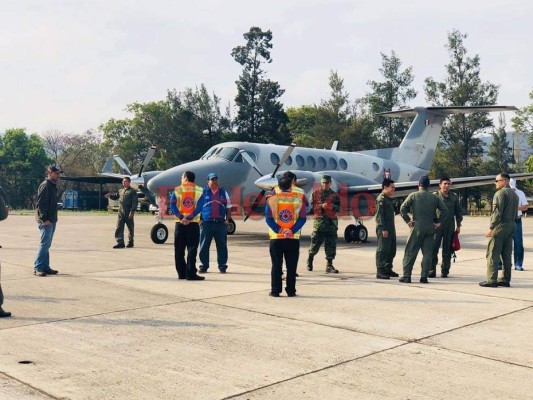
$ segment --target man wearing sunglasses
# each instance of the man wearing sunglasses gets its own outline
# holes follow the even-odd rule
[[[512,260],[511,262],[512,248],[512,240],[516,225],[515,221],[518,211],[519,199],[515,192],[509,187],[510,177],[507,173],[502,173],[496,176],[495,184],[497,191],[493,198],[492,212],[490,222],[490,228],[485,234],[486,237],[490,238],[487,250],[487,280],[478,284],[483,287],[492,287],[494,288],[499,286],[510,287]],[[503,265],[503,271],[502,276],[498,280],[498,264],[501,258]]]

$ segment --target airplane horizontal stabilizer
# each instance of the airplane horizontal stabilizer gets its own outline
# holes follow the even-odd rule
[[[426,110],[434,114],[444,116],[463,114],[481,112],[497,112],[514,111],[518,109],[513,106],[458,106],[448,107],[445,106],[441,107],[418,107],[387,112],[377,113],[375,115],[386,117],[414,117],[418,114],[420,110]]]

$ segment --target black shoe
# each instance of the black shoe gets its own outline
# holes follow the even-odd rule
[[[57,270],[49,269],[45,271],[47,275],[53,275],[58,274],[58,271]]]
[[[219,272],[222,273],[226,273],[226,268],[219,268]]]
[[[287,293],[287,297],[295,297],[296,295],[296,293]]]
[[[441,273],[441,278],[448,278],[448,273],[443,273],[445,272]]]
[[[325,272],[328,273],[339,273],[339,271],[332,266],[334,265],[328,265]]]
[[[269,296],[274,297],[280,297],[280,294],[275,292],[269,292]]]
[[[503,281],[498,281],[497,284],[497,286],[505,287],[509,287],[511,286],[510,283]]]
[[[436,278],[436,273],[437,272],[433,271],[428,274],[428,278]]]
[[[386,280],[390,279],[390,276],[388,275],[386,275],[378,273],[376,275],[377,280],[378,279],[388,279]]]
[[[403,277],[399,279],[399,282],[406,283],[411,283],[411,278],[409,277]]]
[[[312,270],[313,272],[313,263],[308,260],[307,263],[307,270],[311,272]]]
[[[131,248],[134,247],[134,244],[130,242],[130,244],[129,242],[126,246],[127,248]]]
[[[200,266],[198,270],[199,273],[207,273],[208,269],[208,267],[202,266]]]
[[[299,277],[299,274],[297,273],[294,274],[296,275],[294,276]]]
[[[34,275],[36,276],[43,277],[47,276],[47,273],[44,271],[40,271],[34,270]]]
[[[389,277],[399,277],[399,274],[392,270],[391,269],[388,273]]]
[[[4,311],[0,306],[0,318],[4,318],[11,317],[11,312],[8,312]]]
[[[420,279],[420,283],[428,284],[429,282],[427,277],[421,277]]]
[[[183,280],[187,279],[186,278],[185,276],[178,276],[178,279]]]
[[[119,243],[114,246],[113,245],[113,249],[125,248],[125,247],[124,243]]]
[[[195,275],[191,277],[187,277],[186,280],[195,281],[200,281],[205,280],[205,277],[197,275]]]
[[[484,287],[490,287],[494,288],[498,287],[498,284],[495,282],[490,282],[484,281],[479,283],[479,286]]]

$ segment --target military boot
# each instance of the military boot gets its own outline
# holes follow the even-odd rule
[[[309,271],[313,271],[313,261],[314,257],[313,255],[309,255],[308,259],[307,260],[307,270]]]
[[[327,259],[326,273],[338,273],[340,272],[336,269],[335,268],[332,263],[332,259]]]

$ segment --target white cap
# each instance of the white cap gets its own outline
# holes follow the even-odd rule
[[[512,178],[510,180],[510,188],[515,189],[516,189],[516,180]]]

